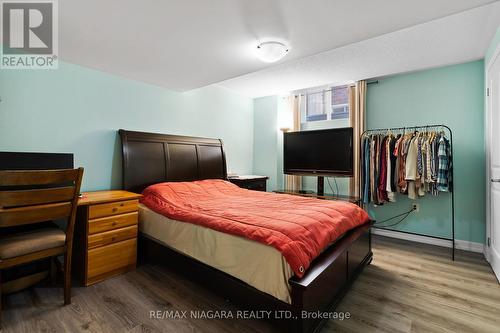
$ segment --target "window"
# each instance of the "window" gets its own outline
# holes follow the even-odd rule
[[[340,119],[349,118],[349,111],[348,90],[348,86],[339,86],[337,87],[332,87],[331,92],[331,119]]]
[[[308,122],[310,121],[327,120],[327,114],[324,108],[324,92],[317,92],[311,93],[306,95],[307,100],[306,113],[306,118]]]
[[[330,120],[343,119],[349,119],[348,85],[332,87],[328,89],[320,91],[308,92],[305,93],[305,103],[301,106],[306,110],[301,110],[305,117],[305,121],[309,122]]]

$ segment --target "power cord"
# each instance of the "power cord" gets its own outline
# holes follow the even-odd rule
[[[335,195],[335,191],[334,191],[329,179],[329,177],[325,177],[329,186],[330,190],[331,190],[333,195]]]
[[[397,215],[392,217],[385,220],[380,221],[376,221],[373,225],[376,226],[380,225],[384,228],[391,227],[395,226],[399,224],[407,218],[412,212],[416,210],[416,208],[412,207],[412,209],[406,212]],[[381,225],[382,224],[392,220],[402,216],[404,216],[402,218],[395,223],[388,225]]]
[[[338,184],[336,178],[336,177],[333,177],[336,187],[337,193],[338,196],[339,190]]]
[[[332,194],[337,195],[339,194],[339,191],[338,184],[335,177],[334,178],[333,176],[336,187],[336,192],[334,191],[329,179],[329,177],[325,177],[330,188],[332,192]]]
[[[412,212],[416,210],[416,208],[412,206],[412,209],[406,212],[399,214],[387,219],[381,221],[377,221],[373,223],[374,227],[379,225],[385,228],[388,228],[393,227],[399,224],[405,220]],[[338,184],[336,178],[337,177],[333,177],[335,183],[336,189],[336,193],[333,189],[332,185],[331,185],[329,177],[325,177],[329,186],[330,189],[334,195],[338,195],[339,191]],[[396,222],[392,224],[386,225],[382,224],[392,220],[402,216],[403,216],[401,219]]]

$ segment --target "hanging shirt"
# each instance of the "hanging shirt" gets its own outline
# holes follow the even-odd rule
[[[391,135],[387,137],[386,144],[386,158],[387,170],[386,185],[385,189],[387,194],[387,198],[389,202],[395,202],[396,200],[395,194],[392,188],[394,168],[393,167],[392,161],[393,153],[393,149],[390,148],[393,147],[395,142],[395,138]]]
[[[433,142],[433,146],[434,162],[434,175],[433,177],[437,183],[438,172],[439,168],[439,158],[438,154],[439,142],[441,137],[440,136],[436,136]]]
[[[418,148],[418,144],[416,139],[415,137],[409,140],[408,150],[406,158],[406,162],[405,179],[408,181],[412,181],[416,180],[417,176],[417,164]]]
[[[387,172],[387,148],[386,143],[389,137],[383,137],[381,141],[381,148],[379,156],[380,156],[380,164],[378,184],[378,195],[379,203],[384,203],[382,202],[388,201],[387,190],[386,192]]]
[[[394,144],[394,148],[390,150],[392,150],[393,157],[395,161],[393,177],[393,192],[399,192],[399,187],[398,183],[399,179],[399,167],[400,163],[399,148],[402,138],[402,135],[398,135],[397,139]]]
[[[434,133],[431,138],[430,144],[431,154],[431,177],[432,181],[430,184],[430,191],[432,195],[436,196],[438,195],[437,184],[438,163],[438,155],[437,150],[438,152],[439,137],[438,135]]]
[[[395,137],[392,137],[390,142],[389,149],[390,158],[391,164],[391,175],[390,184],[391,192],[396,192],[396,181],[397,179],[395,175],[396,173],[396,167],[397,157],[394,153],[396,147],[396,143],[399,139]]]
[[[370,198],[369,194],[370,182],[370,149],[371,141],[369,137],[366,137],[364,141],[363,152],[364,152],[363,167],[363,182],[364,180],[363,186],[363,201],[366,205],[369,202]]]
[[[376,203],[379,204],[383,203],[383,199],[380,196],[379,186],[380,182],[381,172],[382,172],[381,167],[381,152],[383,136],[381,135],[377,135],[376,148],[376,164],[375,168],[376,175],[375,190],[377,193],[376,199],[377,197]]]
[[[407,190],[407,182],[405,178],[406,172],[406,159],[408,138],[403,137],[401,141],[398,149],[399,159],[400,162],[398,166],[398,182],[399,192],[404,194]]]
[[[430,159],[431,153],[430,155],[429,135],[427,135],[424,139],[422,145],[423,168],[422,181],[425,193],[430,191],[430,182],[431,184],[432,180],[430,177]]]
[[[422,145],[421,136],[419,135],[416,140],[417,140],[417,179],[419,175],[422,175],[423,171],[422,151]]]
[[[425,153],[425,182],[429,184],[433,182],[432,177],[431,165],[433,164],[431,162],[432,158],[432,154],[430,142],[430,138],[429,138],[424,142],[423,147],[423,149]]]
[[[424,139],[424,135],[423,133],[419,133],[417,137],[417,177],[415,182],[415,186],[417,191],[418,196],[425,196],[426,192],[425,192],[424,169],[424,163],[425,165],[424,157],[422,149],[422,147]]]
[[[372,202],[376,202],[375,179],[375,164],[376,156],[375,158],[376,150],[376,137],[372,136],[370,143],[370,192],[371,200]]]
[[[410,142],[408,147],[408,151],[406,161],[406,173],[405,178],[408,183],[408,197],[411,199],[416,199],[416,191],[417,191],[416,187],[415,182],[417,178],[417,168],[418,146],[418,141],[416,137],[415,137],[410,140]]]
[[[442,136],[439,141],[438,154],[438,165],[437,182],[437,187],[438,191],[445,192],[449,192],[448,181],[449,159],[449,149],[447,140]]]

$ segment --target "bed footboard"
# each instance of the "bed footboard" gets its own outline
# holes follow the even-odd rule
[[[299,279],[292,277],[289,282],[292,290],[292,304],[288,304],[260,291],[237,279],[225,273],[178,252],[143,235],[139,239],[139,263],[150,262],[165,263],[176,268],[177,272],[184,273],[186,277],[199,283],[247,310],[269,310],[276,314],[280,311],[286,311],[293,314],[292,319],[269,318],[286,332],[307,333],[318,331],[326,321],[306,316],[313,313],[333,311],[356,278],[365,266],[370,263],[372,258],[370,224],[366,224],[350,231],[342,239],[326,250],[314,261],[303,278]]]
[[[295,320],[293,331],[302,333],[318,331],[326,321],[321,318],[316,314],[329,312],[334,309],[364,267],[372,261],[370,224],[366,224],[353,230],[342,239],[316,259],[304,277],[300,279],[293,277],[289,280],[292,288],[292,304]]]

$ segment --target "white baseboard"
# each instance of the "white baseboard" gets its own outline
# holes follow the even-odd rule
[[[452,248],[452,242],[447,240],[439,239],[423,236],[403,233],[387,230],[373,228],[371,233],[383,236],[406,240],[416,242],[445,247]],[[484,253],[484,244],[480,243],[472,242],[461,240],[455,240],[455,245],[456,249],[472,252],[479,253]]]
[[[461,240],[455,240],[455,243],[456,249],[472,252],[485,254],[484,253],[484,244],[480,243],[467,241]]]

